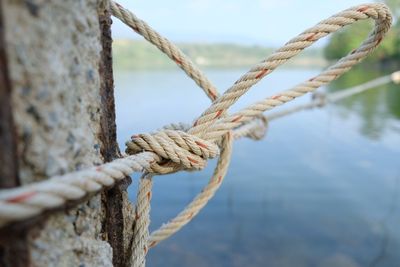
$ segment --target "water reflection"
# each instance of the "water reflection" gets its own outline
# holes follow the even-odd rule
[[[361,122],[360,131],[362,134],[374,139],[380,139],[389,128],[393,126],[393,119],[400,120],[400,86],[392,83],[381,87],[377,90],[371,90],[359,95],[348,98],[338,103],[338,105],[344,108],[340,113],[343,118],[351,114],[355,113],[362,118]],[[390,73],[389,71],[384,72],[378,70],[357,68],[344,75],[338,80],[331,84],[328,88],[328,92],[334,92],[340,89],[351,87]]]
[[[226,180],[216,196],[194,221],[177,234],[150,251],[147,266],[320,266],[324,267],[335,266],[373,266],[398,267],[400,260],[400,232],[399,228],[400,214],[398,203],[400,169],[399,106],[399,88],[383,88],[348,100],[340,104],[303,112],[272,122],[266,139],[259,142],[241,140],[235,143],[232,161]],[[121,146],[130,135],[145,131],[151,131],[171,122],[190,122],[210,104],[201,91],[179,71],[164,72],[116,73],[116,98],[118,139]],[[156,177],[152,205],[152,230],[180,211],[206,183],[216,162],[212,161],[204,171]],[[272,75],[240,101],[238,109],[258,99],[288,88],[317,74],[319,70],[282,70]],[[208,70],[208,76],[221,88],[227,88],[242,74],[243,70]],[[339,88],[350,86],[362,81],[360,72],[353,72],[326,89],[332,92]],[[134,202],[137,183],[135,178],[134,185],[129,188],[129,194]],[[369,79],[378,74],[364,74]],[[296,102],[307,102],[307,97]]]

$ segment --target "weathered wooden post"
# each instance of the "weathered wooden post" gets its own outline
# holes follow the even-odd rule
[[[112,160],[119,155],[116,140],[111,49],[110,18],[107,1],[101,0],[76,1],[42,0],[2,0],[0,8],[0,163],[0,187],[12,187]],[[129,259],[133,220],[127,216],[132,208],[127,199],[126,182],[92,198],[75,208],[44,216],[37,220],[9,227],[0,231],[0,266],[125,266]]]

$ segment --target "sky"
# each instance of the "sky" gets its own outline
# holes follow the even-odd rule
[[[130,10],[167,38],[176,42],[236,43],[250,45],[278,46],[283,44],[293,37],[324,19],[347,8],[364,3],[369,0],[246,0],[170,0],[166,1],[154,0],[116,0],[122,5]],[[115,18],[112,30],[115,39],[127,38],[138,39],[138,35]],[[324,40],[318,44],[324,44]]]

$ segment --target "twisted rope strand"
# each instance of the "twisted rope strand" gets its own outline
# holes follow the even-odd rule
[[[60,176],[55,176],[49,179],[13,189],[4,189],[0,190],[0,227],[5,225],[10,222],[24,220],[42,213],[44,210],[56,208],[62,206],[68,201],[77,200],[81,199],[90,193],[94,193],[98,192],[106,187],[110,187],[116,182],[135,172],[143,172],[150,169],[151,162],[154,160],[151,153],[145,152],[138,155],[131,155],[100,166],[81,171],[73,172]]]
[[[211,83],[203,72],[175,45],[152,28],[145,22],[141,20],[130,11],[126,9],[119,4],[111,0],[110,5],[112,14],[134,30],[152,44],[154,45],[178,65],[188,76],[194,80],[199,87],[203,89],[203,90],[212,101],[213,101],[220,96],[215,86]]]
[[[140,180],[139,187],[137,195],[137,201],[135,213],[135,226],[134,224],[132,251],[131,266],[145,266],[145,258],[148,251],[149,228],[150,222],[150,202],[152,194],[152,181],[153,175],[149,174],[144,174]]]
[[[372,89],[378,89],[379,87],[389,83],[400,84],[400,71],[396,71],[391,74],[381,77],[372,80],[362,84],[333,93],[327,94],[319,94],[313,95],[312,101],[308,103],[302,104],[280,111],[272,113],[267,115],[269,121],[271,121],[303,110],[312,109],[318,107],[322,107],[330,103],[334,103],[357,94],[359,94]]]

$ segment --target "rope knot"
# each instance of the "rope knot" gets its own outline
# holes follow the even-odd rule
[[[234,129],[234,138],[237,139],[244,137],[246,137],[255,141],[260,140],[264,138],[267,132],[268,128],[268,121],[267,117],[261,115],[257,117],[253,120],[238,127]]]
[[[165,174],[175,172],[179,170],[200,170],[204,168],[208,159],[216,157],[219,153],[219,149],[217,145],[211,142],[202,139],[194,135],[191,135],[184,131],[175,129],[181,127],[166,127],[166,128],[155,133],[147,134],[141,134],[132,136],[130,141],[126,142],[126,153],[131,154],[137,154],[145,151],[152,152],[159,156],[159,160],[153,162],[147,171],[154,173]]]

